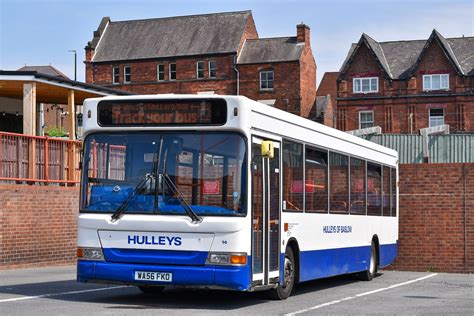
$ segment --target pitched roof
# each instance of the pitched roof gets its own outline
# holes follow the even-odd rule
[[[445,53],[458,71],[463,75],[470,76],[474,75],[474,41],[474,37],[450,38],[444,38],[438,31],[434,30],[427,40],[392,41],[390,42],[377,42],[364,33],[358,43],[353,43],[343,64],[340,71],[343,72],[347,69],[358,47],[364,43],[371,49],[380,64],[390,78],[395,79],[407,79],[412,73],[423,56],[426,49],[433,40],[437,40]]]
[[[50,65],[42,66],[29,66],[25,65],[17,70],[18,71],[37,72],[39,73],[57,77],[61,77],[66,79],[70,79],[67,76],[56,68]]]
[[[279,37],[277,38],[266,38],[246,40],[238,59],[237,63],[240,64],[264,63],[273,62],[298,61],[304,49],[304,45],[297,43],[296,37]]]
[[[91,62],[98,62],[184,56],[207,54],[229,53],[237,52],[248,19],[251,15],[251,11],[232,12],[150,19],[113,22],[104,18],[99,28],[94,34],[94,38],[88,45],[96,50]],[[109,22],[104,25],[104,20]]]

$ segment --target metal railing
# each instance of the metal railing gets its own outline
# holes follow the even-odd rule
[[[80,175],[79,162],[82,143],[78,141],[36,136],[30,136],[12,133],[0,132],[0,182],[27,183],[52,183],[75,184],[79,183]]]

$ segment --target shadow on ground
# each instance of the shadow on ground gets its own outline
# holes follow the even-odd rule
[[[220,310],[234,310],[264,303],[269,301],[266,297],[264,292],[255,292],[251,293],[202,289],[195,289],[175,287],[166,289],[162,293],[152,294],[144,294],[135,286],[91,292],[56,295],[46,297],[50,299],[71,302],[83,302],[105,304],[107,309],[128,309],[132,310],[155,309],[197,309],[222,311]],[[78,283],[74,280],[60,281],[4,286],[0,286],[0,294],[30,296],[97,289],[109,287],[108,285]],[[350,276],[339,276],[336,277],[307,282],[298,285],[293,293],[294,296],[341,286],[357,282],[357,278]]]

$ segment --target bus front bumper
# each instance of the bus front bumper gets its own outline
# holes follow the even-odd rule
[[[77,267],[77,281],[80,282],[124,284],[129,285],[146,285],[167,286],[178,285],[176,286],[216,287],[242,291],[249,290],[251,277],[249,265],[241,266],[218,266],[214,265],[198,266],[184,266],[162,265],[114,263],[100,261],[78,260]],[[158,272],[165,272],[172,273],[172,282],[162,282],[135,280],[135,271]]]

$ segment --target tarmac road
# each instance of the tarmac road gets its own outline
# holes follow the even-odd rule
[[[456,274],[383,271],[371,282],[359,281],[348,276],[325,279],[300,284],[292,296],[284,301],[276,301],[266,300],[260,293],[244,293],[227,291],[197,290],[178,288],[171,288],[158,295],[144,295],[135,287],[125,286],[76,283],[75,278],[75,267],[54,267],[50,268],[13,270],[0,271],[0,315],[127,315],[132,313],[136,315],[160,314],[173,315],[193,314],[260,315],[276,314],[283,315],[338,314],[421,314],[474,315],[474,276],[470,274]]]

